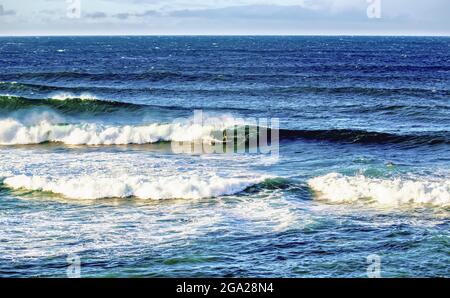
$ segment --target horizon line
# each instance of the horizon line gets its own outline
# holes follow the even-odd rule
[[[204,36],[208,37],[240,37],[238,36],[247,37],[257,36],[278,37],[311,37],[315,36],[330,37],[450,37],[450,34],[352,34],[344,33],[342,34],[22,34],[11,35],[7,34],[0,34],[0,37],[122,37],[128,36],[145,37],[162,37],[166,36],[181,37],[185,36],[186,37]]]

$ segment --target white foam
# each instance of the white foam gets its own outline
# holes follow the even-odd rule
[[[123,198],[130,197],[135,197],[143,199],[169,199],[173,198],[188,199],[195,199],[215,197],[223,195],[231,195],[242,191],[254,184],[261,182],[264,178],[225,178],[217,176],[204,177],[193,175],[182,177],[178,176],[145,178],[146,177],[131,177],[109,178],[103,177],[87,176],[64,178],[55,178],[40,176],[17,175],[5,179],[4,184],[9,187],[15,189],[24,189],[51,192],[63,195],[68,198],[77,199]]]
[[[57,124],[64,122],[63,118],[52,113],[42,113],[35,117],[12,117],[4,119],[0,119],[0,145],[35,144],[46,142],[59,142],[71,145],[110,145],[133,144],[142,144],[153,143],[161,141],[172,141],[185,142],[201,140],[204,141],[222,141],[216,140],[213,136],[213,132],[217,131],[221,131],[234,124],[232,120],[222,119],[217,119],[201,125],[190,120],[164,124],[156,123],[145,125],[105,125],[97,123],[73,124]]]
[[[96,96],[89,93],[74,94],[72,93],[65,92],[62,92],[54,94],[49,98],[56,100],[64,100],[73,99],[92,100],[96,100],[98,99]]]
[[[368,198],[374,200],[378,203],[389,205],[399,205],[411,203],[420,204],[428,204],[440,206],[446,206],[450,205],[450,179],[439,179],[427,180],[419,178],[394,178],[390,179],[374,178],[369,178],[361,175],[357,176],[346,176],[336,173],[331,173],[326,175],[314,178],[308,181],[308,185],[315,191],[318,198],[334,202],[355,202],[364,198]]]

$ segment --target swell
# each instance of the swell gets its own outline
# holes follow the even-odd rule
[[[101,92],[115,90],[132,90],[130,89],[126,89],[109,87],[87,86],[61,86],[53,85],[38,83],[29,83],[17,82],[14,81],[10,82],[0,82],[0,90],[5,91],[20,91],[43,92],[53,92],[51,91],[73,92],[99,91]]]
[[[0,95],[0,111],[6,112],[10,112],[18,110],[40,107],[45,107],[53,109],[66,114],[73,114],[87,112],[95,114],[107,114],[113,112],[125,110],[126,111],[136,111],[151,106],[115,101],[99,100],[92,96],[92,98],[88,95],[81,98],[74,97],[74,98],[52,98],[42,98],[32,99],[24,97]]]
[[[346,129],[314,130],[299,130],[281,129],[279,132],[280,140],[296,140],[301,139],[308,140],[325,141],[341,143],[370,144],[377,144],[381,145],[386,144],[401,144],[414,146],[423,145],[427,145],[450,144],[450,132],[445,131],[441,132],[425,133],[406,135],[386,133],[384,132],[374,132],[362,130]]]
[[[25,145],[49,143],[60,143],[70,145],[120,145],[135,144],[139,145],[166,142],[195,142],[200,141],[212,144],[218,142],[222,143],[234,140],[237,145],[243,140],[238,139],[235,130],[240,127],[246,129],[245,139],[246,145],[250,135],[249,126],[234,124],[231,119],[229,123],[219,118],[215,124],[201,126],[194,123],[157,123],[145,125],[105,125],[93,123],[73,124],[57,123],[53,121],[43,120],[33,125],[28,125],[16,119],[9,118],[0,121],[0,145]],[[338,130],[288,130],[282,129],[278,131],[280,142],[303,140],[326,142],[342,144],[383,145],[395,144],[404,147],[433,146],[438,145],[450,145],[450,135],[447,131],[440,134],[398,135],[386,133],[344,129]],[[269,130],[268,141],[273,141],[274,130]],[[259,133],[262,127],[256,127]]]
[[[270,92],[284,94],[307,94],[340,95],[362,95],[379,97],[384,96],[393,96],[397,95],[408,96],[450,96],[450,90],[442,89],[413,88],[387,88],[365,87],[333,86],[335,87],[309,86],[294,86],[292,87],[277,87],[266,90]]]
[[[284,65],[270,69],[277,71],[274,73],[267,72],[268,67],[264,66],[254,66],[248,67],[241,65],[239,68],[240,74],[237,74],[237,66],[222,66],[230,70],[224,72],[204,71],[199,71],[192,67],[190,71],[174,71],[168,70],[133,72],[96,72],[74,71],[58,71],[14,72],[1,74],[0,77],[6,80],[15,79],[36,79],[53,80],[66,79],[98,81],[109,80],[141,80],[156,81],[168,79],[181,79],[185,81],[208,80],[232,80],[237,76],[240,78],[251,77],[276,77],[281,73],[288,77],[299,75],[303,75],[307,72],[324,74],[333,73],[333,74],[350,72],[354,74],[380,74],[389,73],[396,75],[400,72],[406,73],[411,72],[416,72],[420,73],[445,72],[450,71],[450,66],[446,65],[414,65],[402,64],[394,65],[390,64],[374,65],[359,65],[357,69],[353,64],[318,64],[313,63],[291,66]]]
[[[97,145],[110,144],[140,144],[167,141],[186,140],[180,136],[184,134],[190,135],[194,126],[179,123],[165,124],[139,125],[103,126],[95,123],[87,124],[63,124],[65,119],[58,121],[47,121],[45,112],[40,114],[39,118],[25,124],[22,120],[9,117],[1,120],[2,124],[0,131],[0,144],[4,145],[25,144],[33,144],[47,142],[60,142],[68,144],[93,144]],[[320,129],[316,130],[302,129],[278,129],[280,141],[307,140],[341,143],[370,144],[402,144],[408,146],[450,144],[450,131],[434,132],[424,132],[412,134],[398,134],[352,129]],[[47,107],[65,114],[74,114],[86,112],[94,114],[102,113],[106,114],[118,111],[139,111],[153,106],[113,101],[109,101],[87,98],[47,99],[34,99],[12,96],[0,96],[0,111],[8,112],[39,107]],[[195,136],[201,139],[212,139],[207,136],[222,130],[234,128],[236,125],[241,126],[246,123],[236,123],[230,117],[226,119],[216,119],[217,123],[210,127],[201,127]]]
[[[234,111],[264,111],[257,107],[246,107],[220,106],[214,107],[192,106],[188,107],[168,105],[141,104],[109,100],[101,100],[97,98],[89,93],[82,93],[92,89],[88,88],[69,87],[60,89],[59,87],[49,87],[49,90],[60,92],[52,94],[50,98],[30,98],[22,96],[10,95],[0,95],[0,111],[7,112],[11,112],[20,109],[38,107],[48,107],[65,114],[89,113],[94,114],[107,114],[113,112],[124,111],[128,112],[155,109],[188,110],[196,109],[211,110]],[[336,106],[336,108],[342,108],[361,113],[412,113],[421,114],[428,113],[430,109],[447,112],[446,111],[450,110],[450,105],[432,103],[419,104],[417,103],[405,104],[394,104],[360,105],[360,104]],[[298,111],[298,108],[284,107],[283,111]],[[46,88],[49,86],[32,85],[39,89]],[[60,93],[61,89],[70,93]],[[215,91],[205,90],[205,92],[218,92]],[[28,84],[21,84],[17,83],[17,85],[24,85],[28,86]],[[190,90],[196,92],[199,90]],[[111,89],[100,87],[103,89]],[[183,92],[179,90],[175,92]],[[97,87],[92,88],[97,90]]]
[[[13,95],[0,95],[0,112],[12,112],[18,110],[39,107],[47,107],[62,113],[67,114],[87,113],[94,114],[107,114],[120,111],[129,112],[158,109],[167,110],[190,111],[194,109],[213,110],[240,111],[247,111],[252,109],[226,106],[222,107],[209,107],[195,106],[187,107],[171,105],[164,105],[142,104],[109,100],[98,99],[89,93],[82,93],[78,95],[74,95],[70,93],[57,93],[49,98],[31,98]]]
[[[409,104],[393,104],[369,106],[361,106],[355,105],[350,107],[358,111],[360,113],[380,112],[385,113],[395,113],[399,112],[412,113],[429,113],[430,109],[445,111],[450,110],[450,105],[445,105],[433,103],[427,104],[416,104],[413,103]]]
[[[0,90],[13,92],[18,91],[47,92],[65,91],[70,92],[102,92],[106,93],[115,92],[141,92],[168,93],[191,92],[199,94],[218,94],[222,95],[227,94],[231,94],[253,96],[259,96],[263,93],[269,92],[274,94],[285,95],[299,94],[338,95],[348,94],[373,96],[377,97],[384,96],[396,96],[396,95],[421,97],[422,96],[445,97],[450,96],[450,90],[444,89],[416,88],[411,87],[409,88],[387,88],[348,86],[282,86],[262,88],[238,88],[190,89],[189,90],[151,87],[153,88],[143,87],[130,88],[122,87],[77,86],[66,87],[68,86],[57,86],[45,84],[31,83],[5,82],[0,82]]]
[[[165,80],[181,79],[184,81],[193,81],[209,79],[210,80],[222,80],[222,76],[209,73],[192,73],[169,71],[140,72],[136,73],[96,73],[82,72],[62,71],[60,72],[29,72],[2,74],[0,77],[6,80],[15,80],[20,79],[33,80],[37,79],[50,81],[67,80],[98,81],[150,81],[155,82]]]

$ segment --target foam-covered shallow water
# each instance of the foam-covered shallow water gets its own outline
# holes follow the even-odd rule
[[[0,38],[0,225],[0,276],[66,276],[69,255],[81,258],[81,276],[183,276],[366,277],[368,255],[380,255],[381,275],[388,277],[417,276],[450,276],[449,241],[450,213],[450,91],[449,38],[322,37],[65,37]],[[178,142],[226,143],[225,130],[249,124],[248,119],[279,117],[279,157],[264,151],[235,153],[179,152],[174,145]],[[202,109],[205,123],[201,127],[194,120],[194,109]]]

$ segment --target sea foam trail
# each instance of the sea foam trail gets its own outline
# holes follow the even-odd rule
[[[55,178],[39,176],[33,176],[19,175],[6,178],[3,182],[6,186],[15,189],[23,189],[50,192],[62,195],[68,198],[75,199],[125,198],[130,197],[136,197],[142,199],[156,199],[156,200],[177,198],[182,199],[193,199],[208,198],[238,193],[253,185],[263,181],[264,177],[254,178],[227,178],[216,176],[202,177],[197,175],[193,175],[188,177],[166,177],[152,178],[138,177],[106,178],[85,176],[73,178]]]
[[[361,175],[357,176],[347,176],[336,173],[331,173],[326,175],[314,178],[308,181],[308,185],[315,191],[318,198],[334,202],[355,202],[361,199],[370,199],[382,204],[389,205],[398,205],[414,203],[417,204],[427,204],[439,206],[450,206],[450,179],[444,179],[430,180],[407,178],[394,178],[390,179],[374,178],[369,178]]]
[[[41,115],[31,121],[27,119],[6,118],[0,120],[0,145],[13,145],[36,144],[47,142],[55,142],[64,143],[70,145],[112,145],[135,144],[145,144],[163,141],[184,141],[188,142],[200,140],[205,141],[223,141],[214,138],[213,133],[221,131],[236,124],[235,120],[226,116],[208,119],[203,125],[198,124],[191,120],[170,123],[166,124],[156,123],[145,125],[105,125],[97,123],[75,124],[57,124],[64,119],[51,114]]]

